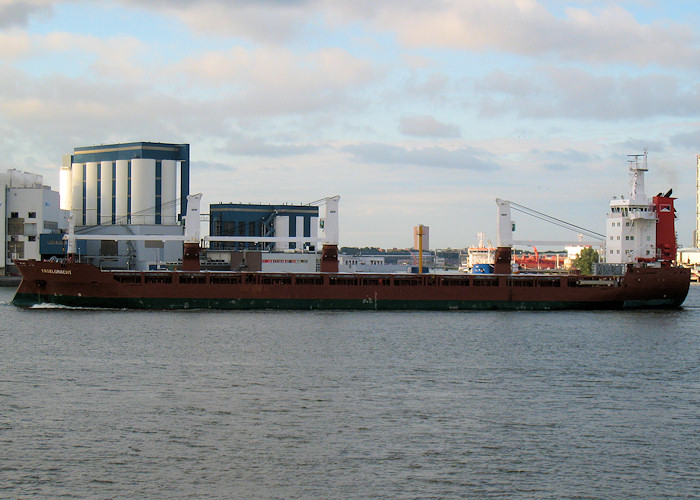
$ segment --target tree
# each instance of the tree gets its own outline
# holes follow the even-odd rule
[[[591,274],[593,270],[593,264],[599,262],[599,255],[597,251],[590,247],[587,247],[582,249],[578,257],[574,260],[572,266],[580,270],[582,274]]]

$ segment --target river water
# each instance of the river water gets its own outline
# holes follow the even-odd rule
[[[693,286],[683,309],[670,311],[568,312],[269,312],[75,310],[51,308],[20,310],[11,305],[12,290],[0,289],[0,497],[183,498],[335,498],[518,497],[559,498],[700,497],[700,286]]]

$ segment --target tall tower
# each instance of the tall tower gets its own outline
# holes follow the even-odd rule
[[[414,237],[414,244],[413,248],[424,251],[428,251],[430,247],[429,238],[429,226],[423,225],[415,226],[414,227],[413,233]],[[422,248],[420,248],[419,240],[422,240]],[[422,231],[422,238],[419,237],[419,231]]]
[[[176,225],[186,211],[186,198],[189,193],[189,145],[141,142],[75,148],[73,155],[65,155],[60,175],[61,208],[72,211],[76,224],[89,226],[119,224],[139,224]],[[180,205],[176,207],[178,179]]]

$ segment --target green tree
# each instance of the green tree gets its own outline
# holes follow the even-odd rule
[[[590,247],[585,247],[587,248],[582,249],[579,255],[573,262],[573,267],[574,267],[580,270],[582,274],[591,274],[593,270],[593,264],[599,262],[599,255],[597,251]]]

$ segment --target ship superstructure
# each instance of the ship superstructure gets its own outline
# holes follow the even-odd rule
[[[627,197],[614,198],[609,202],[610,210],[607,215],[606,230],[605,262],[615,264],[623,264],[637,262],[653,262],[658,260],[669,261],[675,260],[676,243],[675,234],[675,211],[670,191],[664,195],[660,193],[649,200],[645,192],[644,174],[648,171],[647,160],[647,151],[642,155],[629,155],[630,192]]]

